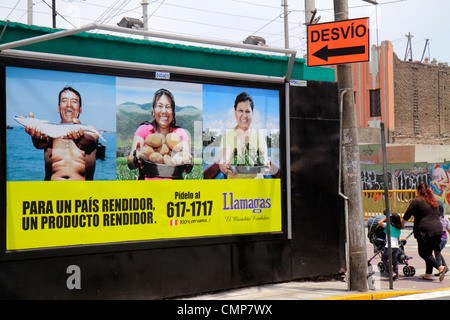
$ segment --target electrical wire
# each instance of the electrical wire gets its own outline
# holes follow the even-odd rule
[[[96,21],[100,23],[107,24],[114,17],[131,1],[129,0],[124,0],[120,3],[119,4],[120,0],[116,0],[114,4],[109,7]]]
[[[5,19],[6,20],[8,20],[9,16],[10,16],[17,6],[19,4],[20,0],[18,0],[14,7],[13,7],[8,15]]]
[[[144,25],[150,18],[150,17],[154,16],[154,15],[159,8],[164,4],[165,0],[163,0],[153,12],[149,15],[148,16],[146,20],[145,22],[144,20]]]
[[[244,32],[250,35],[258,34],[269,40],[271,44],[279,42],[284,39],[284,32],[279,24],[283,23],[283,18],[282,7],[278,5],[271,5],[270,2],[263,3],[257,0],[227,0],[231,2],[230,7],[235,8],[240,6],[246,10],[245,13],[241,8],[241,11],[235,10],[238,13],[228,12],[225,10],[220,11],[216,8],[200,7],[196,8],[194,4],[187,5],[183,2],[179,2],[172,0],[155,0],[149,1],[149,9],[150,13],[147,18],[171,20],[182,23],[187,23],[203,27],[216,28]],[[90,18],[87,14],[81,17],[82,21],[92,22],[94,21],[107,24],[113,19],[126,13],[131,16],[136,15],[142,16],[141,6],[129,8],[131,0],[115,0],[109,5],[105,5],[105,1],[67,0],[60,0],[67,3],[76,4],[77,6],[90,7],[89,12],[95,12],[95,8],[102,9],[101,14],[96,18]],[[304,25],[300,23],[291,21],[303,20],[303,18],[296,17],[289,20],[289,39],[299,43],[304,48],[304,41],[306,30]],[[229,25],[225,23],[209,23],[206,19],[202,20],[195,20],[186,18],[194,15],[195,13],[207,16],[216,15],[219,17],[245,19],[246,23],[233,24]],[[279,14],[272,18],[267,18],[246,13],[257,9],[247,9],[253,7],[261,8],[263,13],[273,11],[274,8],[280,10]],[[180,19],[175,16],[168,16],[163,12],[163,8],[173,11],[169,8],[185,10]],[[17,7],[20,0],[15,3],[13,8],[1,5],[0,8],[9,8],[8,17],[14,12],[21,11],[21,17],[23,17],[27,11]],[[392,0],[377,4],[382,5],[408,1],[406,0]],[[323,13],[331,14],[335,10],[326,8],[317,10]],[[288,10],[289,15],[304,13],[304,10]],[[352,6],[348,9],[372,6],[368,4],[364,5]],[[253,29],[250,27],[259,21],[262,22],[260,26]],[[73,26],[75,26],[59,13],[60,17]],[[199,36],[198,31],[197,34],[183,33],[187,35]],[[36,13],[49,14],[48,12],[41,12],[35,11]],[[240,25],[249,26],[244,28],[238,26]],[[50,7],[49,4],[42,0],[46,5]],[[291,48],[297,44],[292,43]],[[221,21],[220,18],[214,21]],[[169,30],[159,30],[167,32]],[[203,31],[208,29],[202,28]]]
[[[77,27],[69,21],[56,10],[55,9],[55,14],[59,16],[65,21],[74,27]],[[50,9],[52,9],[52,5],[51,7],[45,0],[42,0],[43,3],[47,5]]]

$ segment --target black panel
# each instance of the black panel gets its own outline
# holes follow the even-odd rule
[[[342,198],[338,195],[339,134],[339,113],[337,95],[337,83],[315,83],[308,82],[308,87],[292,87],[290,96],[291,106],[290,136],[291,144],[291,182],[293,243],[292,241],[293,277],[309,277],[342,273],[345,268],[345,257],[344,253],[345,229]]]
[[[289,243],[286,241],[275,242],[271,241],[265,242],[252,242],[236,243],[231,246],[231,253],[232,277],[233,285],[238,286],[245,286],[257,284],[285,281],[289,280],[291,275],[290,258],[291,253]]]
[[[265,241],[263,242],[244,242],[235,244],[163,249],[116,253],[5,262],[0,263],[0,299],[159,299],[254,285],[289,280],[291,275],[290,258],[290,250],[287,241]],[[66,283],[69,276],[66,268],[71,265],[80,266],[81,276],[81,289],[68,290]]]
[[[307,87],[291,87],[290,104],[290,117],[293,118],[318,119],[330,119],[335,120],[339,119],[339,109],[337,104],[338,100],[337,83],[314,81],[307,81]]]

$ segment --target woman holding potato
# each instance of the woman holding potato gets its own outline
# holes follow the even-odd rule
[[[155,176],[150,176],[144,173],[142,159],[157,164],[163,164],[175,166],[190,163],[191,155],[191,148],[188,133],[180,127],[176,126],[175,113],[175,101],[171,92],[165,89],[160,89],[154,93],[152,114],[154,119],[151,123],[147,121],[141,124],[136,131],[133,137],[130,153],[127,159],[128,167],[131,169],[139,168],[139,180],[162,179]]]

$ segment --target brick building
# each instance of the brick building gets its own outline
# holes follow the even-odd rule
[[[392,138],[392,142],[399,143],[430,144],[450,144],[450,68],[443,64],[434,64],[406,61],[402,61],[394,54],[393,58],[394,74],[394,103],[395,131]]]
[[[383,41],[380,46],[371,48],[371,61],[353,65],[353,75],[355,102],[359,132],[359,143],[380,143],[380,122],[384,123],[387,130],[387,142],[398,144],[419,144],[446,145],[450,144],[450,68],[445,64],[422,63],[400,60],[393,51],[392,44],[388,41]]]

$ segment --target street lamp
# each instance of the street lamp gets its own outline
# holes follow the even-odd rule
[[[263,46],[266,44],[266,40],[263,38],[259,36],[250,35],[245,39],[243,43],[245,44],[258,45]]]
[[[376,4],[378,4],[376,0],[361,0],[372,4],[378,5]]]
[[[117,25],[121,27],[130,28],[142,29],[144,25],[142,21],[138,19],[129,17],[124,17]]]

